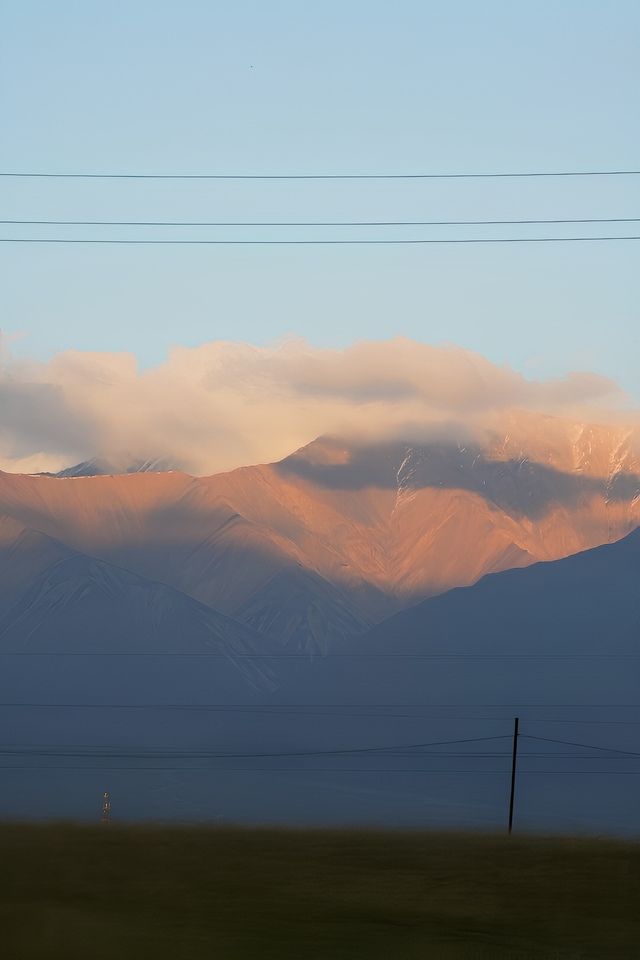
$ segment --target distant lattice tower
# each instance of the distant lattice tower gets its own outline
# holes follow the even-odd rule
[[[108,791],[103,792],[102,804],[101,821],[103,824],[107,824],[111,822],[111,806],[110,795]]]

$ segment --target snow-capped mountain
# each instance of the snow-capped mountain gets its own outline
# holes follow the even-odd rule
[[[0,474],[0,511],[23,526],[48,535],[76,550],[175,589],[288,647],[320,652],[333,648],[400,609],[457,586],[471,584],[488,573],[559,558],[622,538],[640,524],[640,461],[637,435],[632,429],[573,423],[548,417],[514,414],[507,431],[464,442],[440,434],[437,439],[364,444],[322,437],[279,463],[243,468],[209,477],[194,477],[178,472],[141,472],[67,479]]]
[[[63,469],[54,474],[44,474],[61,478],[87,477],[150,472],[166,472],[176,469],[169,458],[159,457],[150,459],[134,459],[130,461],[114,462],[101,458],[93,458]]]

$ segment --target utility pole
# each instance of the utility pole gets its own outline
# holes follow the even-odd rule
[[[101,823],[105,824],[109,824],[111,821],[111,806],[110,795],[108,791],[104,791],[102,801]]]
[[[513,824],[514,806],[516,779],[517,756],[519,727],[519,718],[515,716],[514,721],[513,744],[512,756],[511,779],[509,809],[508,832],[510,835],[512,832]]]

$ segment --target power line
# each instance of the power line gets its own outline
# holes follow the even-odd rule
[[[635,725],[640,724],[640,720],[605,720],[596,719],[592,720],[582,718],[578,719],[562,718],[536,718],[526,717],[526,723],[561,723],[578,724],[621,725]]]
[[[108,760],[113,759],[124,760],[163,759],[203,760],[254,759],[302,759],[307,760],[317,755],[297,754],[271,754],[267,755],[233,754],[211,754],[199,752],[186,753],[176,752],[97,752],[30,750],[10,750],[1,752],[1,757],[26,757],[48,759],[93,759]],[[450,758],[471,758],[477,760],[507,758],[511,757],[511,752],[480,752],[476,753],[445,751],[415,753],[405,752],[384,752],[384,759],[410,757],[415,759]],[[547,752],[522,754],[522,759],[571,760],[607,761],[622,762],[619,757],[598,757],[570,754],[558,754]],[[314,766],[301,769],[313,770],[320,769]],[[351,768],[342,766],[335,769],[348,770]],[[261,767],[257,769],[274,769],[271,767]],[[322,755],[336,755],[328,752]],[[5,767],[0,761],[0,769]],[[212,769],[224,769],[217,766]],[[420,768],[428,771],[432,768]],[[611,772],[603,769],[603,773]],[[476,768],[478,773],[483,770]]]
[[[103,757],[107,759],[114,757],[118,758],[129,757],[133,759],[146,758],[172,758],[181,757],[185,759],[255,759],[310,758],[322,756],[343,756],[381,754],[389,756],[395,751],[413,750],[436,746],[443,746],[508,739],[508,735],[467,738],[409,744],[353,748],[341,748],[332,750],[257,752],[236,753],[212,751],[151,752],[147,751],[135,752],[108,753],[104,751],[87,750],[83,753],[79,750],[65,751],[33,748],[27,749],[0,749],[0,756],[30,756],[88,758]]]
[[[449,721],[477,721],[498,722],[506,720],[506,716],[448,715],[428,715],[416,713],[370,712],[372,707],[384,708],[385,704],[362,704],[361,711],[353,712],[357,705],[304,705],[301,710],[299,705],[269,705],[151,703],[63,703],[41,702],[0,702],[0,709],[24,709],[137,710],[166,710],[182,712],[207,712],[275,716],[289,716],[328,717],[336,719],[407,719],[432,722]],[[621,720],[568,718],[522,717],[523,722],[531,723],[605,725],[639,725],[640,719]],[[403,709],[433,709],[433,705],[408,705]],[[496,709],[502,709],[511,705],[496,705]],[[397,705],[389,705],[390,710],[397,709]],[[490,705],[470,705],[475,706],[494,706]]]
[[[633,223],[640,222],[640,218],[630,217],[616,218],[564,218],[542,219],[436,220],[429,221],[415,220],[326,221],[181,221],[169,220],[165,221],[67,220],[30,220],[8,219],[0,220],[1,225],[82,226],[130,226],[207,227],[326,227],[419,226],[471,226],[504,225],[600,224],[609,223]]]
[[[214,760],[237,759],[253,759],[257,760],[277,758],[299,759],[306,760],[313,759],[317,756],[349,756],[360,751],[328,751],[320,753],[233,754],[198,751],[165,751],[159,750],[145,751],[93,750],[74,748],[62,751],[45,748],[22,749],[12,748],[0,750],[0,757],[24,756],[48,758],[101,759],[209,759]],[[505,751],[454,751],[446,750],[420,751],[398,750],[391,748],[374,748],[371,752],[380,753],[384,759],[397,758],[429,759],[434,758],[471,758],[475,760],[506,758],[512,754]],[[595,757],[582,754],[543,751],[534,753],[526,753],[522,755],[528,759],[578,760],[589,760],[621,762],[619,757]],[[632,755],[632,760],[640,759]]]
[[[202,761],[250,760],[255,761],[276,759],[305,760],[328,757],[377,756],[380,760],[405,757],[422,758],[472,758],[477,760],[508,757],[510,752],[486,751],[469,752],[448,750],[426,750],[426,748],[512,739],[509,733],[505,735],[455,739],[386,746],[320,750],[237,753],[211,751],[123,750],[112,747],[22,748],[6,748],[0,751],[1,758],[40,758],[41,763],[6,763],[0,760],[0,770],[115,770],[141,773],[159,771],[220,773],[227,772],[273,773],[277,772],[311,775],[322,773],[361,774],[479,775],[508,775],[507,769],[494,770],[422,767],[354,767],[246,766],[203,765]],[[608,752],[619,756],[595,757],[581,754],[544,751],[521,753],[522,760],[541,759],[604,760],[621,762],[625,759],[640,759],[640,753],[592,744],[521,734],[524,739]],[[520,769],[518,776],[639,776],[640,770]],[[138,763],[114,764],[107,761],[152,761],[182,760],[181,764]],[[76,761],[76,763],[49,763],[53,759]],[[99,764],[86,764],[83,760],[106,761]]]
[[[331,659],[387,659],[440,661],[457,660],[485,661],[490,660],[526,661],[535,660],[626,660],[634,661],[640,659],[640,654],[613,653],[597,654],[560,654],[554,653],[506,654],[390,653],[357,652],[359,653],[328,653],[322,655],[321,662]],[[308,653],[239,653],[232,650],[226,653],[213,653],[205,652],[183,653],[168,651],[72,651],[68,652],[32,651],[0,652],[0,657],[25,657],[29,658],[48,657],[147,657],[222,660],[228,661],[243,660],[297,660],[312,661],[312,656]],[[553,706],[572,706],[567,703]]]
[[[584,743],[531,735],[525,735],[526,739],[578,747],[586,749],[592,749],[614,753],[624,755],[630,757],[636,757],[640,758],[640,753],[632,751],[622,750],[610,747]]]
[[[483,172],[437,173],[392,173],[278,174],[160,174],[140,173],[26,172],[6,171],[0,172],[0,177],[7,178],[46,179],[89,179],[112,180],[173,180],[264,181],[275,180],[286,181],[361,180],[415,180],[482,179],[560,178],[581,177],[615,177],[640,175],[640,169],[615,169],[613,170],[571,170],[567,171]]]
[[[111,759],[115,758],[122,759],[150,758],[155,759],[202,759],[221,760],[238,758],[233,754],[221,754],[195,750],[191,751],[172,750],[168,751],[158,748],[151,750],[120,750],[114,747],[105,747],[99,750],[73,746],[64,751],[48,747],[23,749],[19,748],[8,748],[0,751],[0,756],[62,757]],[[511,757],[510,752],[494,750],[399,750],[391,748],[375,748],[375,752],[371,754],[375,759],[389,759],[406,758],[430,760],[434,758],[469,758],[475,761]],[[637,762],[640,758],[634,755],[622,757],[616,756],[596,756],[573,752],[543,751],[527,751],[522,754],[523,758],[538,761],[542,758],[554,761],[566,760],[591,761],[620,764],[625,760]],[[303,760],[316,760],[316,755],[298,754],[291,755],[285,754],[284,759]],[[248,759],[272,759],[270,755],[249,755]],[[338,755],[338,759],[348,759],[348,755]],[[242,754],[239,758],[248,758]]]
[[[325,708],[330,707],[335,709],[369,707],[408,709],[465,708],[487,707],[497,709],[503,709],[515,707],[529,707],[538,709],[555,708],[612,708],[616,709],[623,708],[640,709],[640,703],[554,703],[550,704],[542,703],[471,703],[467,704],[453,703],[430,703],[426,704],[406,703],[391,703],[373,702],[371,703],[345,703],[341,704],[325,703],[256,704],[238,703],[217,704],[205,705],[225,709],[233,707],[238,708],[269,707],[273,705],[281,709],[290,708]],[[74,704],[49,704],[6,702],[0,706],[74,706]],[[0,653],[0,656],[20,656],[23,654],[12,654]],[[164,706],[161,704],[141,705],[144,706]],[[475,719],[468,716],[454,719]],[[77,704],[83,708],[92,704]],[[543,722],[556,722],[539,718]],[[113,706],[138,706],[116,704]],[[601,721],[605,722],[627,722],[625,721]],[[493,717],[489,719],[505,719],[498,717]]]
[[[0,702],[0,708],[48,708],[71,709],[133,709],[137,710],[160,709],[226,712],[269,713],[291,715],[307,712],[311,716],[327,715],[341,717],[345,716],[342,705],[318,705],[322,710],[329,706],[333,707],[330,713],[324,714],[312,709],[313,704],[303,706],[302,711],[295,705],[268,704],[256,705],[221,704],[141,703],[130,704],[114,703],[63,703],[41,702]],[[394,717],[392,716],[413,717],[420,719],[468,720],[473,719],[500,720],[504,717],[441,716],[429,718],[416,714],[393,714],[385,713],[365,714],[365,716]],[[377,704],[363,704],[362,708],[366,710]],[[356,705],[346,705],[345,709],[352,708]],[[358,717],[362,714],[352,714]],[[407,709],[413,705],[408,704]]]
[[[268,774],[274,773],[301,774],[310,775],[329,772],[344,774],[417,774],[430,775],[466,774],[479,776],[492,775],[507,776],[508,771],[502,770],[427,768],[378,768],[319,767],[307,768],[281,767],[229,767],[158,765],[153,766],[66,764],[0,764],[0,770],[29,771],[65,770],[84,771],[116,771],[140,773],[157,771],[190,773],[195,772],[213,773],[246,772]],[[640,776],[640,770],[629,771],[591,770],[518,770],[518,776],[551,776],[555,775],[596,776]]]
[[[89,703],[64,703],[22,702],[0,702],[0,707],[32,707],[91,708],[95,707],[149,709],[169,707],[195,709],[215,709],[260,710],[273,708],[288,712],[299,709],[312,710],[316,708],[333,710],[378,708],[386,710],[391,709],[415,710],[424,709],[468,709],[484,707],[494,709],[505,709],[515,707],[541,709],[553,708],[574,709],[631,709],[640,710],[640,703],[467,703],[385,703],[381,702],[359,703],[231,703],[211,704],[145,703],[141,704]],[[528,722],[635,723],[640,723],[640,720],[601,720],[538,717],[528,718]],[[478,718],[466,715],[453,717],[436,716],[430,719],[454,719],[458,720],[483,719],[499,720],[506,718],[498,716]],[[0,656],[21,656],[24,654],[12,654],[0,653]]]
[[[0,748],[0,757],[14,757],[19,756],[49,758],[90,759],[152,759],[215,760],[246,759],[257,760],[280,759],[313,759],[319,757],[343,757],[379,755],[380,759],[395,757],[429,758],[434,757],[464,757],[478,759],[509,757],[510,753],[506,751],[485,750],[473,751],[432,750],[428,748],[454,746],[513,739],[509,733],[504,735],[464,738],[384,746],[287,751],[236,752],[204,750],[128,749],[110,747],[89,746],[47,747],[10,747]],[[522,757],[528,759],[536,758],[611,761],[619,762],[623,759],[640,759],[640,753],[604,746],[519,734],[520,739],[540,741],[620,754],[620,761],[617,756],[595,757],[582,754],[544,751],[522,753]]]
[[[96,770],[116,770],[126,772],[170,771],[187,773],[200,771],[210,773],[233,772],[270,773],[279,772],[310,775],[329,772],[344,774],[368,773],[373,774],[406,774],[441,775],[456,774],[508,776],[508,769],[486,770],[475,768],[391,767],[300,767],[250,766],[234,767],[203,765],[177,765],[173,764],[137,765],[66,763],[62,764],[46,763],[34,764],[30,763],[10,764],[0,763],[0,770],[77,770],[81,771]],[[587,776],[640,776],[640,770],[616,770],[518,769],[518,776],[541,776],[564,775]],[[504,754],[505,758],[511,754]]]
[[[189,245],[221,246],[248,245],[256,246],[273,245],[297,246],[316,245],[326,246],[333,245],[412,245],[477,244],[547,243],[595,242],[618,241],[638,241],[640,236],[545,237],[525,238],[436,238],[426,239],[419,238],[399,239],[335,239],[241,240],[223,239],[219,240],[201,239],[140,239],[64,238],[0,238],[0,243],[35,244],[92,244],[115,245]]]

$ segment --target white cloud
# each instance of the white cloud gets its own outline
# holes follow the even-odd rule
[[[486,425],[514,407],[584,417],[620,404],[624,398],[614,383],[594,373],[576,373],[551,381],[534,381],[467,350],[452,346],[434,347],[399,338],[389,341],[359,342],[343,350],[318,349],[295,339],[270,348],[218,341],[194,348],[174,347],[165,363],[141,372],[131,354],[66,352],[45,363],[12,361],[5,348],[0,383],[0,468],[14,470],[52,470],[94,456],[120,461],[141,457],[166,456],[194,473],[209,473],[251,463],[278,459],[322,433],[368,436],[378,434],[407,436],[443,422],[457,422],[472,430]]]

